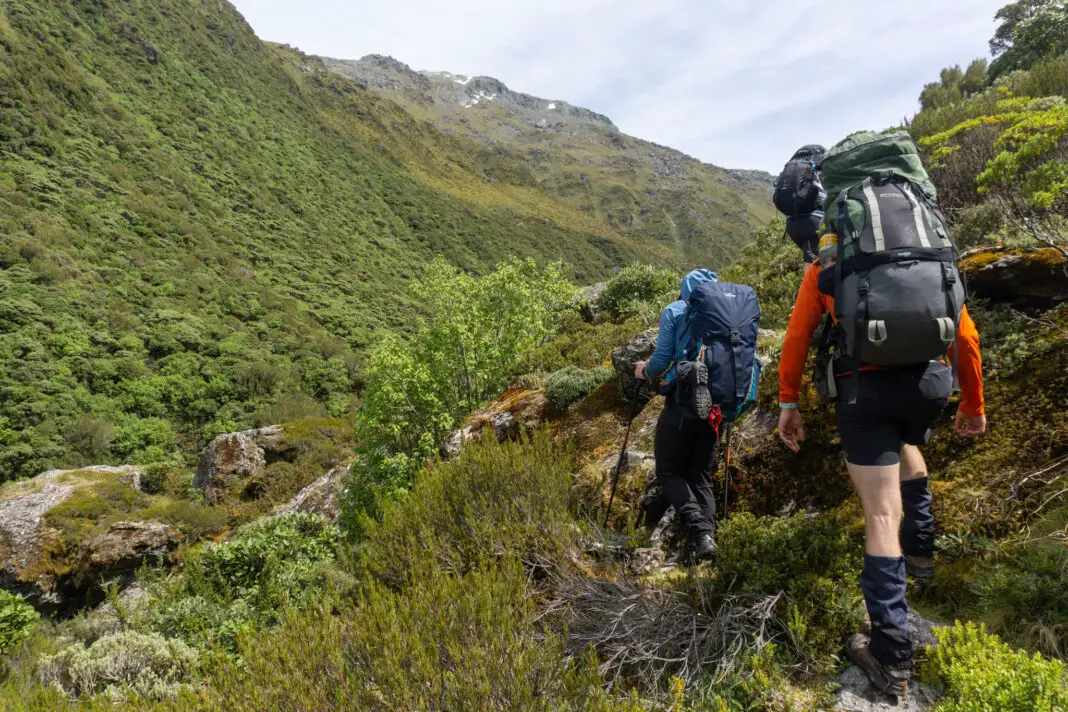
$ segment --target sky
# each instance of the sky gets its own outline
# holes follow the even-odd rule
[[[680,150],[703,161],[731,168],[755,168],[777,173],[796,148],[812,142],[829,146],[857,129],[885,129],[915,114],[922,85],[937,79],[940,69],[987,55],[996,11],[1009,0],[897,0],[890,2],[835,0],[764,0],[760,3],[714,0],[390,0],[231,0],[262,39],[290,44],[308,53],[353,60],[368,54],[389,55],[417,69],[496,77],[514,90],[579,105],[609,116],[623,132]]]

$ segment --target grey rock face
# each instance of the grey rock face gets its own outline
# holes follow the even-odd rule
[[[597,323],[600,315],[601,311],[598,301],[606,286],[607,282],[602,282],[585,288],[579,293],[578,298],[579,310],[581,315],[586,322],[593,324]]]
[[[844,672],[839,679],[839,683],[842,687],[838,694],[835,709],[845,712],[924,712],[932,708],[937,699],[935,692],[924,685],[915,677],[909,682],[909,695],[903,699],[898,699],[884,695],[874,688],[867,676],[859,667],[853,666]]]
[[[266,467],[268,454],[279,452],[284,430],[277,425],[265,428],[217,436],[203,453],[200,465],[194,477],[193,485],[204,492],[209,501],[217,501],[218,491],[234,479],[245,479],[262,474]]]
[[[276,511],[276,516],[300,512],[323,515],[331,522],[336,523],[340,514],[341,502],[344,491],[344,479],[349,469],[349,465],[343,465],[336,468],[304,488],[291,500]]]
[[[656,346],[657,330],[651,329],[639,335],[631,342],[614,350],[612,354],[612,362],[616,372],[619,385],[622,392],[627,399],[633,397],[637,384],[634,374],[635,368],[638,362],[646,360],[651,356]],[[654,394],[651,386],[646,384],[639,404],[643,406]]]
[[[0,503],[0,550],[6,554],[0,583],[8,587],[19,578],[19,574],[41,554],[41,534],[44,523],[43,518],[46,513],[68,499],[75,490],[73,486],[47,482],[40,490],[23,496],[19,496]],[[41,478],[51,479],[42,474]]]
[[[47,542],[54,538],[56,531],[45,521],[47,513],[67,500],[81,488],[93,486],[95,480],[78,475],[112,475],[120,482],[134,487],[142,471],[140,467],[93,466],[69,471],[55,470],[46,472],[28,481],[7,486],[3,491],[4,500],[0,502],[0,587],[22,594],[33,604],[46,610],[59,608],[65,604],[69,586],[40,566]]]
[[[119,522],[110,526],[108,530],[94,537],[82,545],[75,582],[80,589],[90,585],[101,585],[106,582],[117,579],[127,584],[142,564],[159,565],[169,563],[182,538],[177,530],[165,524],[153,521]]]

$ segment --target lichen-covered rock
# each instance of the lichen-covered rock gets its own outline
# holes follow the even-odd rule
[[[657,330],[651,329],[640,334],[629,343],[615,349],[612,353],[612,363],[617,375],[619,386],[621,391],[627,399],[632,398],[638,385],[634,373],[637,363],[647,360],[652,354],[656,346]],[[639,402],[639,406],[644,406],[656,393],[646,384]]]
[[[515,388],[507,391],[499,397],[471,415],[461,429],[454,433],[446,447],[447,455],[454,456],[461,450],[464,444],[470,441],[480,442],[486,432],[491,432],[498,442],[503,442],[538,428],[545,419],[548,411],[548,400],[545,391]]]
[[[284,431],[279,425],[259,429],[221,435],[215,438],[205,450],[192,484],[203,491],[209,502],[217,501],[219,492],[236,480],[246,480],[263,474],[271,455],[279,452],[283,439]]]
[[[182,537],[177,530],[163,523],[151,521],[113,523],[107,530],[82,544],[75,581],[75,585],[81,588],[92,585],[96,587],[117,578],[121,584],[129,583],[133,575],[142,564],[159,565],[170,563]]]
[[[1002,302],[1052,304],[1068,298],[1068,275],[1065,271],[1068,260],[1057,250],[1049,247],[1034,249],[999,247],[984,247],[963,255],[962,261],[968,282],[969,290],[977,296]]]
[[[580,291],[577,299],[579,306],[579,312],[585,321],[592,324],[598,323],[600,315],[602,311],[599,304],[599,299],[607,283],[602,282],[586,287]]]
[[[329,522],[336,523],[340,515],[341,502],[345,487],[344,480],[349,470],[349,465],[342,465],[332,470],[322,477],[305,487],[291,500],[277,509],[275,515],[280,516],[300,512],[323,515]]]
[[[64,605],[66,596],[61,584],[62,573],[52,571],[41,563],[50,555],[49,547],[56,540],[57,532],[48,523],[46,515],[83,489],[97,486],[102,482],[115,481],[132,487],[142,469],[135,467],[94,466],[75,470],[51,470],[27,481],[7,484],[0,488],[0,587],[22,594],[30,602],[43,609],[54,609]]]

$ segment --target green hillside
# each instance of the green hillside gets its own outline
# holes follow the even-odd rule
[[[161,460],[198,449],[206,437],[241,426],[351,411],[360,380],[362,353],[381,330],[405,330],[413,307],[408,285],[439,255],[465,269],[481,272],[510,255],[567,259],[578,282],[591,281],[615,267],[641,259],[678,267],[709,254],[666,253],[638,230],[617,231],[604,216],[579,211],[524,177],[526,168],[509,154],[490,154],[463,137],[451,137],[294,50],[263,44],[231,6],[223,0],[110,2],[10,0],[0,10],[0,396],[0,480],[86,463]],[[753,226],[738,219],[730,234],[745,240]]]
[[[734,171],[703,163],[676,150],[623,134],[607,117],[560,100],[544,99],[517,92],[490,76],[466,77],[443,72],[418,72],[394,58],[372,55],[356,61],[323,58],[324,66],[402,104],[414,116],[426,119],[447,134],[468,138],[479,144],[479,155],[488,162],[506,158],[522,172],[502,178],[537,185],[576,209],[605,221],[620,232],[656,241],[660,255],[678,256],[691,264],[721,264],[724,255],[737,252],[737,237],[746,225],[763,224],[773,213],[768,197],[774,177],[758,171]]]

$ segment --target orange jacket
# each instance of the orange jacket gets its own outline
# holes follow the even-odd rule
[[[780,403],[794,404],[798,401],[801,382],[812,338],[825,312],[834,316],[834,298],[820,292],[818,286],[819,265],[813,264],[807,267],[792,313],[783,345],[779,366]],[[957,362],[958,376],[962,394],[960,408],[966,415],[975,416],[984,414],[984,400],[982,378],[982,368],[978,332],[965,307],[962,313],[958,341],[960,352]]]

